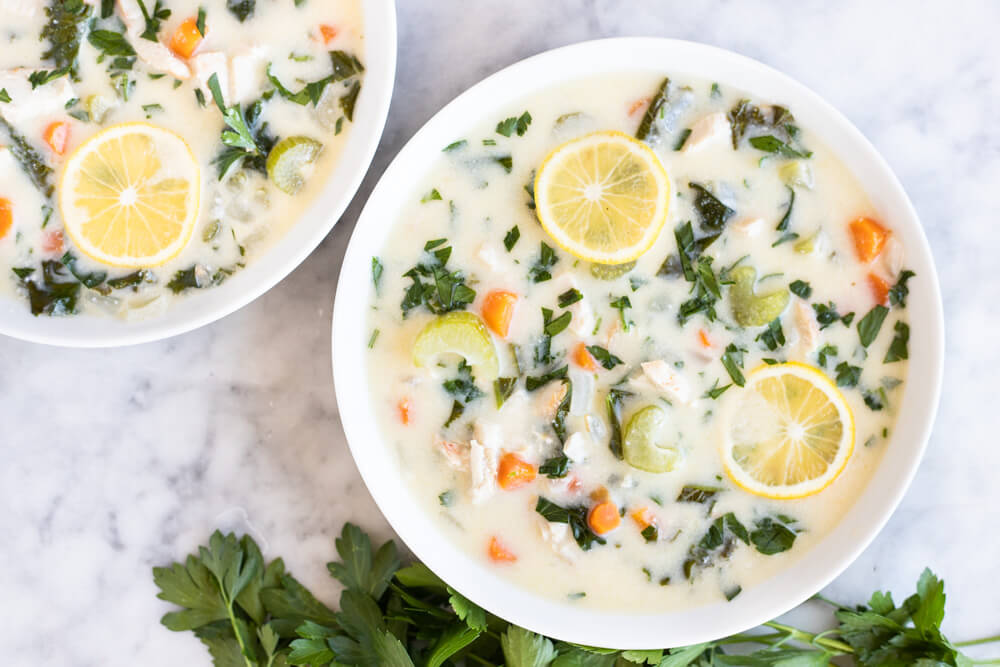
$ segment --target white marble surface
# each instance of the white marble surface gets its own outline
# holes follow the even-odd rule
[[[257,302],[208,328],[165,342],[111,351],[73,351],[0,339],[0,599],[5,611],[0,636],[4,665],[208,665],[207,655],[193,637],[168,633],[157,622],[167,606],[156,599],[149,568],[186,555],[216,527],[241,526],[244,512],[272,555],[283,555],[291,569],[331,603],[336,597],[323,565],[333,553],[332,536],[350,519],[383,537],[390,533],[356,473],[341,432],[329,370],[329,320],[339,262],[361,205],[384,167],[409,136],[444,103],[484,76],[527,55],[580,40],[617,35],[660,35],[708,42],[757,58],[798,78],[839,108],[873,141],[899,175],[922,217],[939,267],[947,320],[947,363],[942,403],[931,445],[913,487],[881,536],[831,588],[829,595],[853,602],[877,586],[907,592],[924,564],[946,577],[949,594],[947,631],[959,638],[1000,632],[996,567],[1000,553],[1000,449],[997,445],[996,379],[1000,356],[998,185],[1000,181],[1000,82],[994,29],[1000,22],[1000,4],[993,2],[778,2],[565,0],[484,2],[453,0],[400,0],[400,54],[396,93],[383,143],[360,195],[330,237],[297,271]]]

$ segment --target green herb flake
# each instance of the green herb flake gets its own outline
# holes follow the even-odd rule
[[[884,306],[877,304],[860,320],[857,326],[860,341],[863,347],[867,348],[876,338],[889,311],[889,309]]]
[[[497,124],[496,129],[496,133],[509,138],[515,131],[518,137],[523,136],[527,131],[531,123],[532,119],[530,112],[526,111],[519,117],[511,117],[504,120]]]
[[[897,321],[894,326],[895,335],[883,360],[884,363],[891,363],[908,359],[908,343],[910,335],[910,330],[909,325],[901,321]]]
[[[421,203],[426,203],[432,201],[439,201],[443,199],[439,191],[435,188],[431,190],[420,199]]]
[[[505,235],[503,242],[505,249],[509,254],[518,241],[520,237],[520,232],[518,226],[514,225]]]

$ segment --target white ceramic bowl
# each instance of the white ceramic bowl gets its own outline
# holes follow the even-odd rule
[[[396,60],[396,14],[393,0],[361,0],[365,37],[363,61],[367,70],[356,107],[354,123],[344,148],[325,188],[297,222],[265,253],[220,286],[177,301],[162,315],[141,321],[127,321],[118,318],[81,316],[57,318],[32,316],[23,298],[0,297],[0,334],[35,342],[74,347],[110,347],[153,341],[190,331],[224,317],[247,304],[274,286],[300,264],[325,238],[351,201],[361,184],[381,138],[387,116],[394,83]]]
[[[844,570],[874,538],[904,495],[925,449],[938,401],[943,361],[943,323],[940,296],[933,260],[914,209],[893,173],[868,141],[841,114],[793,79],[746,57],[700,44],[663,39],[627,38],[587,42],[543,53],[506,68],[471,88],[436,114],[404,147],[382,177],[362,213],[351,240],[341,274],[333,318],[333,363],[340,415],[356,463],[375,500],[397,533],[417,557],[464,595],[495,614],[537,632],[570,642],[619,648],[649,649],[692,644],[743,631],[781,614],[806,600]],[[908,305],[911,328],[909,377],[900,409],[899,421],[884,458],[864,493],[830,535],[786,570],[748,590],[733,600],[667,613],[646,614],[604,613],[545,598],[514,585],[448,540],[411,494],[399,471],[396,460],[381,436],[367,381],[368,293],[356,285],[370,279],[370,258],[380,253],[406,202],[413,198],[414,177],[440,156],[440,148],[479,122],[501,100],[514,100],[542,88],[590,75],[639,70],[674,75],[690,74],[751,92],[758,99],[778,101],[790,107],[799,121],[820,136],[866,187],[874,206],[900,236],[907,251],[907,263],[916,273]]]

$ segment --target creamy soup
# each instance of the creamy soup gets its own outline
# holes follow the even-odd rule
[[[448,146],[431,162],[373,267],[368,372],[382,428],[413,494],[455,542],[516,584],[546,596],[605,609],[666,610],[734,597],[782,569],[823,540],[860,494],[877,466],[892,432],[907,368],[906,272],[901,247],[859,183],[807,127],[798,127],[790,110],[711,81],[623,73],[570,83],[509,104]],[[654,151],[672,183],[667,220],[651,248],[626,265],[594,264],[561,250],[539,222],[533,183],[548,153],[567,142],[630,141],[608,130],[636,136]]]
[[[156,315],[177,298],[217,285],[252,261],[293,224],[325,184],[350,131],[363,75],[363,33],[359,0],[122,0],[86,3],[76,0],[0,0],[0,263],[8,268],[0,284],[10,297],[22,299],[35,315],[95,314],[132,318]],[[159,204],[144,208],[142,186],[121,188],[95,177],[91,188],[113,188],[109,201],[123,208],[117,220],[90,201],[81,203],[76,194],[86,191],[79,175],[94,175],[93,160],[71,157],[110,136],[111,127],[134,132],[113,146],[125,162],[138,160],[148,144],[156,147],[159,170],[150,180],[161,195],[180,177],[186,197],[170,203],[174,217],[162,216],[165,228],[138,229],[121,223],[130,208],[144,221],[154,217]]]

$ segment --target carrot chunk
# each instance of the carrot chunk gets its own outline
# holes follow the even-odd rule
[[[581,368],[588,371],[593,372],[597,370],[597,366],[593,357],[587,349],[585,343],[581,342],[575,346],[573,353],[573,361]]]
[[[621,518],[617,506],[610,500],[605,500],[592,507],[588,515],[588,523],[592,531],[598,535],[603,535],[608,533],[617,528],[620,523]]]
[[[319,27],[320,34],[325,44],[327,44],[335,38],[339,32],[336,27],[326,24],[321,24]]]
[[[871,262],[880,254],[889,236],[890,232],[875,221],[866,217],[859,217],[851,222],[849,226],[850,232],[853,239],[857,256],[862,262]]]
[[[171,37],[169,44],[169,48],[177,55],[186,59],[191,57],[204,38],[197,26],[196,18],[187,18],[180,24]]]
[[[496,563],[512,563],[517,561],[516,555],[509,551],[497,537],[494,536],[490,538],[488,549],[490,560]]]
[[[13,221],[13,214],[11,200],[0,196],[0,239],[4,238],[11,228]]]
[[[503,290],[494,290],[487,294],[482,304],[481,311],[483,319],[489,328],[502,338],[507,336],[515,305],[518,298],[515,293]]]
[[[888,283],[875,273],[870,273],[868,276],[868,282],[871,288],[875,300],[877,304],[886,305],[888,304],[888,296],[890,287]]]
[[[628,115],[631,116],[635,115],[638,111],[643,110],[647,107],[650,102],[650,98],[642,98],[633,101],[630,105],[628,111]]]
[[[44,131],[43,138],[46,144],[57,154],[61,155],[65,153],[69,141],[70,127],[68,122],[57,121],[48,125]]]
[[[703,347],[707,349],[712,347],[712,342],[708,336],[708,333],[703,329],[699,329],[698,333],[699,341]]]
[[[409,397],[404,397],[398,401],[397,406],[398,415],[401,423],[405,425],[409,424],[410,420],[410,411],[411,403]]]
[[[500,487],[505,490],[511,490],[519,488],[533,481],[537,475],[536,468],[513,453],[505,453],[500,460],[498,466],[497,480]]]
[[[655,518],[654,516],[648,507],[643,506],[633,510],[630,514],[631,518],[638,524],[640,530],[644,530],[650,526],[655,524]]]

